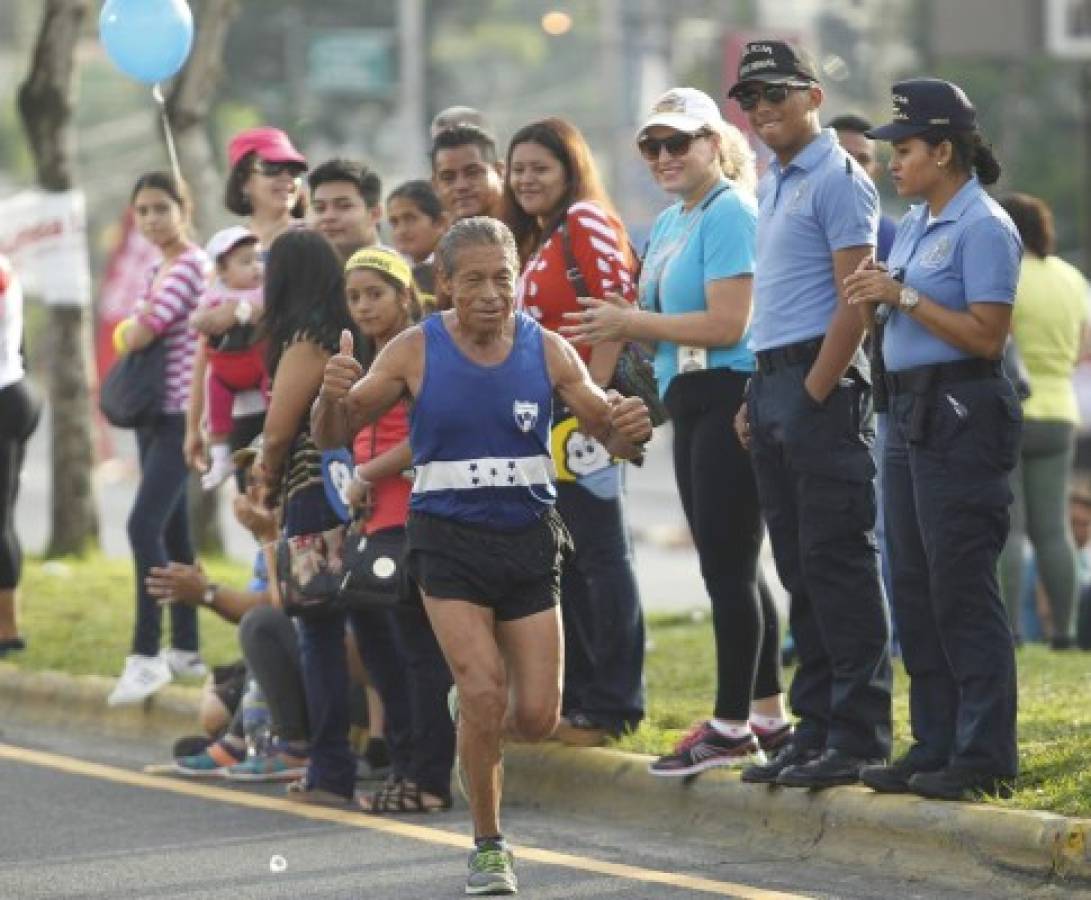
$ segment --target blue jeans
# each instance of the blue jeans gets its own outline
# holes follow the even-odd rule
[[[183,455],[185,423],[183,414],[162,415],[156,423],[136,430],[142,478],[126,525],[135,563],[137,603],[136,620],[132,649],[133,654],[153,656],[160,650],[162,609],[146,588],[145,579],[152,566],[166,566],[170,560],[191,564],[194,558],[188,523],[186,488],[188,472]],[[169,606],[172,647],[193,652],[198,649],[197,609],[186,604],[174,603]]]
[[[619,732],[637,726],[644,716],[643,664],[645,639],[644,624],[621,497],[603,500],[575,482],[559,482],[557,508],[572,537],[574,550],[564,565],[561,583],[561,603],[565,634],[565,673],[563,707],[566,714],[582,713],[600,727]]]
[[[385,737],[391,756],[392,774],[414,781],[423,791],[446,797],[450,795],[450,774],[455,752],[455,735],[445,699],[452,680],[423,609],[414,607],[408,609],[356,611],[347,615],[363,663],[384,704]],[[344,643],[346,618],[345,614],[300,621],[300,644],[312,748],[307,779],[308,784],[348,797],[353,794],[357,764],[349,744],[349,677]]]
[[[344,643],[346,618],[351,627],[364,665],[384,703],[386,741],[390,751],[393,775],[410,779],[427,792],[442,796],[450,795],[449,777],[454,755],[454,730],[445,701],[451,681],[447,666],[422,608],[408,606],[404,609],[358,611],[299,621],[300,648],[312,748],[306,783],[350,798],[355,788],[356,762],[349,744],[349,676]],[[289,500],[285,515],[285,534],[299,534],[326,530],[337,522],[325,499],[320,485],[300,492]]]

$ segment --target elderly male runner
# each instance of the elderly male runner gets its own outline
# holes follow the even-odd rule
[[[507,226],[487,216],[458,221],[437,246],[439,280],[452,297],[453,307],[400,334],[382,351],[365,377],[345,333],[341,353],[331,358],[312,415],[313,435],[320,448],[347,444],[361,426],[376,419],[408,392],[414,397],[410,439],[416,475],[408,524],[408,571],[421,588],[425,607],[459,690],[459,754],[467,776],[476,847],[469,859],[467,894],[515,893],[517,886],[511,855],[499,826],[501,739],[540,740],[552,734],[559,716],[562,658],[562,634],[558,604],[561,561],[570,538],[555,510],[549,442],[551,399],[554,390],[581,421],[581,429],[595,436],[616,456],[635,457],[652,430],[643,401],[602,393],[569,343],[513,309],[519,256]]]

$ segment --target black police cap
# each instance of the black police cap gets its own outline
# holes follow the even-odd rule
[[[728,93],[728,97],[735,97],[740,88],[747,82],[782,82],[795,81],[818,82],[817,69],[809,55],[785,42],[773,40],[761,40],[748,43],[740,61],[737,82]]]
[[[893,121],[885,125],[869,130],[866,135],[874,139],[894,142],[914,136],[935,128],[946,128],[958,130],[971,130],[976,128],[976,111],[966,94],[960,87],[950,82],[933,78],[915,78],[896,83],[892,88],[893,111]]]

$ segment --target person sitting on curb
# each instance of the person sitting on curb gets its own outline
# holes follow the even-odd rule
[[[280,608],[272,584],[259,590],[238,590],[212,583],[199,564],[191,565],[172,561],[165,567],[152,567],[146,581],[149,592],[162,603],[183,603],[195,608],[207,606],[227,621],[239,623],[239,639],[250,676],[256,680],[268,703],[275,738],[267,753],[246,758],[246,744],[242,723],[242,703],[238,705],[226,734],[200,752],[178,760],[174,771],[191,777],[221,777],[242,781],[276,781],[297,778],[305,772],[308,754],[308,728],[297,638],[291,622]],[[263,496],[264,488],[248,476],[247,492],[234,498],[234,516],[261,543],[271,570],[277,531],[275,514],[266,509]],[[246,449],[236,452],[235,463],[249,469],[255,451]]]

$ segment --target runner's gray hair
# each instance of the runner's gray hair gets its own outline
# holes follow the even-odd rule
[[[441,239],[437,247],[436,252],[441,268],[448,278],[454,277],[456,268],[457,257],[465,247],[473,245],[494,245],[502,248],[508,264],[516,276],[520,270],[518,251],[512,234],[507,225],[497,219],[487,216],[475,216],[462,219],[454,223]]]

